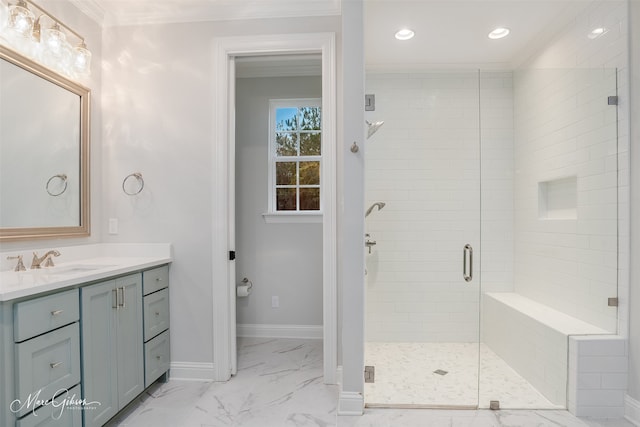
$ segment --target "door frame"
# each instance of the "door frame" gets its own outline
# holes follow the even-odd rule
[[[212,304],[214,381],[227,381],[233,373],[235,365],[235,310],[236,298],[235,267],[229,259],[229,251],[235,250],[233,223],[235,192],[235,75],[234,58],[244,56],[320,53],[322,58],[322,95],[323,173],[321,179],[323,213],[322,217],[323,267],[323,346],[324,384],[337,384],[337,156],[337,142],[336,59],[335,34],[327,32],[272,35],[226,37],[216,39],[214,45],[214,138],[212,150],[212,163],[214,170],[212,176],[212,223],[213,245],[212,249],[213,297]]]

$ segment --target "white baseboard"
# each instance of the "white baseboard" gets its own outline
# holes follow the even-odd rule
[[[244,337],[277,338],[321,339],[323,339],[323,329],[322,325],[290,325],[268,324],[237,324],[237,337]]]
[[[363,415],[364,407],[364,399],[362,394],[357,392],[353,392],[341,391],[340,393],[338,405],[338,415],[357,416]]]
[[[625,399],[625,417],[628,421],[637,426],[640,426],[640,401],[633,398],[626,394]]]
[[[215,365],[212,363],[186,362],[171,362],[170,367],[170,379],[175,380],[200,381],[213,381],[215,378]]]

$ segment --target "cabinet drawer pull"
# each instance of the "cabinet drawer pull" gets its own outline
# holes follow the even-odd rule
[[[120,308],[118,301],[118,289],[120,288],[115,288],[117,289],[113,289],[112,292],[114,296],[113,308],[118,309]]]
[[[160,312],[155,312],[155,316],[159,316],[160,314]]]
[[[161,356],[159,355],[157,356],[156,357],[157,360],[161,360]]]
[[[160,277],[156,277],[156,281],[159,282],[163,281],[162,280],[162,278]]]
[[[51,311],[51,316],[56,316],[61,314],[65,311],[63,310],[53,310],[55,311]]]
[[[122,292],[122,302],[120,306],[122,308],[126,308],[125,301],[125,288],[124,286],[120,288]]]
[[[62,362],[53,362],[55,363],[50,363],[51,370],[52,369],[54,369],[58,367],[64,363]]]

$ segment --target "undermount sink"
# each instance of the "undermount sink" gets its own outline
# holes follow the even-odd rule
[[[55,267],[48,269],[51,272],[57,274],[71,274],[82,273],[113,267],[115,265],[95,264],[97,265],[82,264],[77,265],[70,265]]]

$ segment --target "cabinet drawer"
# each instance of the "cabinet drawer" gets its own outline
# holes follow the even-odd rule
[[[79,405],[68,404],[62,405],[66,398],[76,402],[81,400],[81,396],[80,385],[74,387],[67,392],[60,395],[55,400],[55,405],[51,404],[43,406],[21,419],[16,421],[16,427],[82,427],[82,407]],[[44,396],[40,397],[44,400]]]
[[[40,399],[44,400],[52,398],[59,390],[69,389],[80,382],[80,367],[79,326],[77,322],[65,327],[15,345],[16,385],[16,395],[23,403],[31,396],[32,400],[39,391]],[[19,418],[30,411],[26,407],[17,412]]]
[[[66,291],[47,296],[21,302],[14,305],[14,341],[20,342],[33,337],[79,320],[79,298],[77,289]]]
[[[147,295],[151,293],[155,292],[161,289],[168,287],[169,283],[169,277],[168,266],[166,265],[154,269],[148,270],[143,272],[143,295]]]
[[[150,341],[145,344],[145,388],[152,384],[156,380],[169,369],[170,363],[170,344],[169,331],[167,330]]]
[[[158,292],[148,295],[144,297],[144,340],[145,342],[169,328],[169,290],[166,288]]]

